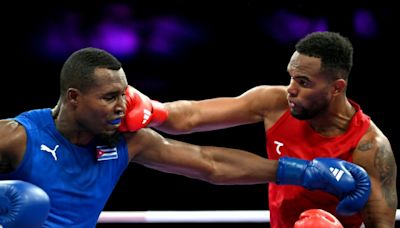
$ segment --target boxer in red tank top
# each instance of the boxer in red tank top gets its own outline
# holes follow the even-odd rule
[[[314,32],[301,39],[296,45],[287,67],[289,84],[272,86],[263,85],[255,87],[236,97],[225,97],[194,101],[183,100],[164,103],[169,115],[168,119],[156,129],[172,134],[179,134],[215,130],[253,123],[263,122],[266,132],[268,157],[273,160],[288,157],[310,160],[317,157],[339,158],[359,165],[367,171],[371,181],[371,193],[368,202],[358,214],[351,216],[338,216],[335,211],[338,201],[337,197],[317,190],[310,191],[301,187],[269,184],[269,204],[271,215],[271,227],[279,228],[292,227],[302,212],[308,209],[319,208],[336,215],[344,227],[360,227],[362,222],[367,227],[394,227],[397,204],[396,177],[397,167],[389,140],[368,116],[364,114],[358,104],[348,99],[346,92],[348,85],[348,79],[353,63],[353,47],[348,39],[335,32]],[[340,171],[332,169],[332,174],[340,176]]]

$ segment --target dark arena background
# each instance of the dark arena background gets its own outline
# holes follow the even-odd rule
[[[398,51],[398,7],[378,1],[332,2],[322,1],[312,4],[306,1],[260,1],[250,0],[228,1],[164,1],[145,0],[141,1],[86,2],[63,4],[52,1],[48,3],[10,3],[4,6],[1,20],[2,36],[1,96],[2,100],[1,118],[13,117],[28,109],[52,107],[56,104],[59,92],[58,79],[63,62],[74,51],[82,47],[91,46],[106,49],[121,60],[130,84],[152,98],[163,102],[181,99],[202,99],[220,96],[236,96],[255,86],[265,84],[288,84],[289,80],[286,67],[297,40],[312,31],[328,30],[339,32],[350,39],[354,46],[354,66],[349,79],[348,97],[356,101],[388,137],[392,144],[392,148],[398,160],[400,130],[397,117],[399,68]],[[233,186],[218,186],[184,177],[154,171],[135,164],[130,164],[105,207],[104,211],[187,211],[210,210],[268,210],[267,185]],[[265,146],[265,133],[262,123],[217,131],[178,136],[162,135],[196,144],[222,146],[244,149],[266,157]],[[97,227],[121,227],[164,226],[164,223],[112,224],[103,223]],[[263,222],[229,223],[235,227],[268,227],[268,223]],[[205,223],[194,223],[189,226],[205,227]],[[187,227],[188,224],[176,223],[175,227]]]

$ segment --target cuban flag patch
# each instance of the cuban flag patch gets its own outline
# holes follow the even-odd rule
[[[117,147],[100,146],[96,146],[96,149],[97,161],[103,161],[107,160],[118,159]]]

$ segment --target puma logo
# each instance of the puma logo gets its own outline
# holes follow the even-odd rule
[[[281,155],[280,147],[284,145],[284,144],[278,141],[274,141],[274,144],[276,144],[276,151],[278,155]]]
[[[47,146],[43,144],[42,144],[40,149],[43,151],[51,153],[54,159],[54,160],[58,160],[57,159],[56,151],[59,146],[60,145],[56,145],[54,149],[51,149]]]

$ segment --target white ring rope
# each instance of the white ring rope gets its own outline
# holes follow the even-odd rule
[[[98,222],[101,223],[219,223],[217,222],[226,223],[237,223],[241,222],[246,223],[255,223],[270,222],[270,214],[269,210],[250,210],[214,211],[208,211],[103,211],[100,215]],[[399,208],[396,212],[396,221],[400,220],[400,211]]]

